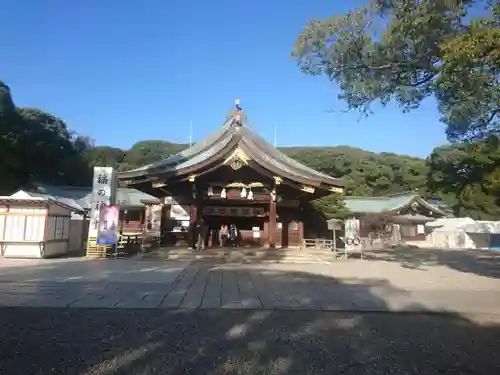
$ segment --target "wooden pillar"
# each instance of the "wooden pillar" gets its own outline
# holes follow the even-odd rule
[[[288,211],[285,216],[284,214],[281,220],[282,224],[281,235],[281,247],[284,248],[288,248],[289,244],[289,237],[290,217],[288,213]]]
[[[276,201],[272,199],[270,200],[269,213],[269,224],[268,228],[269,234],[269,248],[275,248],[276,244]]]
[[[302,221],[300,221],[296,224],[298,224],[298,230],[299,234],[298,236],[299,246],[302,246],[304,238],[304,226]]]
[[[192,198],[190,208],[190,222],[193,223],[198,219],[200,213],[199,200],[197,189],[195,183],[195,176],[190,176],[189,180],[191,184],[192,192]]]
[[[190,208],[190,224],[187,235],[187,240],[189,247],[195,247],[197,240],[194,235],[194,225],[198,218],[199,214],[199,203],[195,181],[195,176],[191,176],[189,179],[191,186],[192,190],[191,195],[192,193]]]
[[[190,208],[190,222],[193,223],[197,220],[199,211],[199,204],[198,200],[194,199],[191,203]]]

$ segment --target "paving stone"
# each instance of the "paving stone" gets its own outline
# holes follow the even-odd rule
[[[223,272],[217,270],[213,270],[209,272],[209,276],[207,281],[207,285],[204,293],[201,308],[220,308],[221,304],[221,287]]]
[[[165,297],[167,293],[165,290],[164,292],[158,291],[154,291],[152,292],[142,293],[122,296],[119,301],[114,307],[117,308],[156,308],[161,304]]]
[[[250,273],[249,275],[252,282],[259,296],[261,302],[266,309],[273,309],[278,307],[278,302],[273,292],[270,287],[263,278],[261,274],[257,273]]]
[[[237,272],[237,278],[238,286],[240,293],[240,300],[241,298],[240,307],[243,308],[249,308],[251,309],[262,308],[263,306],[258,295],[259,294],[254,285],[247,272]]]
[[[205,269],[200,269],[198,274],[192,285],[189,288],[185,296],[180,305],[181,308],[199,308],[202,304],[203,297],[209,276],[209,271]]]
[[[197,267],[193,267],[191,268],[187,268],[186,270],[180,277],[173,286],[159,306],[161,308],[175,308],[179,307],[186,294],[198,275],[199,271]]]
[[[76,307],[89,308],[111,308],[115,306],[120,300],[113,295],[96,295],[88,294],[70,304],[69,307],[76,308]]]
[[[236,273],[233,271],[225,271],[222,276],[221,304],[221,307],[226,308],[239,308],[241,300],[239,293]]]

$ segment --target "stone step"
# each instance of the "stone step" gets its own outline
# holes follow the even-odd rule
[[[265,263],[299,263],[326,264],[336,260],[333,253],[322,250],[312,251],[296,249],[271,250],[267,249],[246,250],[244,249],[210,249],[195,253],[193,250],[185,249],[177,249],[169,250],[164,249],[142,255],[142,260],[189,261],[203,261],[239,263],[250,263],[254,262]]]
[[[314,250],[286,249],[279,250],[259,249],[256,250],[248,249],[225,250],[221,249],[209,249],[200,251],[198,254],[210,254],[220,256],[235,255],[256,256],[261,257],[274,256],[285,256],[289,255],[304,256],[314,256],[333,255],[331,251],[315,249]],[[189,255],[195,252],[191,249],[182,248],[184,249],[172,249],[164,250],[162,249],[153,251],[151,254],[157,254],[158,256],[177,255]]]

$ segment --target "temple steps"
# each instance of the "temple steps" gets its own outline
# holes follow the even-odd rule
[[[302,249],[298,248],[276,249],[269,249],[265,248],[259,249],[208,249],[198,252],[185,248],[160,248],[149,253],[143,254],[139,257],[143,260],[154,261],[191,261],[206,262],[229,263],[287,263],[328,264],[335,261],[335,255],[330,251],[323,249]]]

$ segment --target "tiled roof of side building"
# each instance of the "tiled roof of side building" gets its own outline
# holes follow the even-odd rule
[[[354,213],[381,213],[394,211],[407,206],[414,201],[418,201],[433,211],[445,214],[443,210],[436,206],[429,203],[422,199],[420,195],[412,193],[406,193],[397,195],[380,197],[372,197],[350,196],[345,197],[345,205],[348,210]]]
[[[67,204],[76,205],[85,210],[90,208],[92,197],[92,187],[70,186],[64,186],[36,183],[36,193],[48,195]],[[118,188],[116,200],[118,204],[132,206],[141,206],[143,205],[142,201],[161,202],[158,198],[135,189],[127,188]]]

